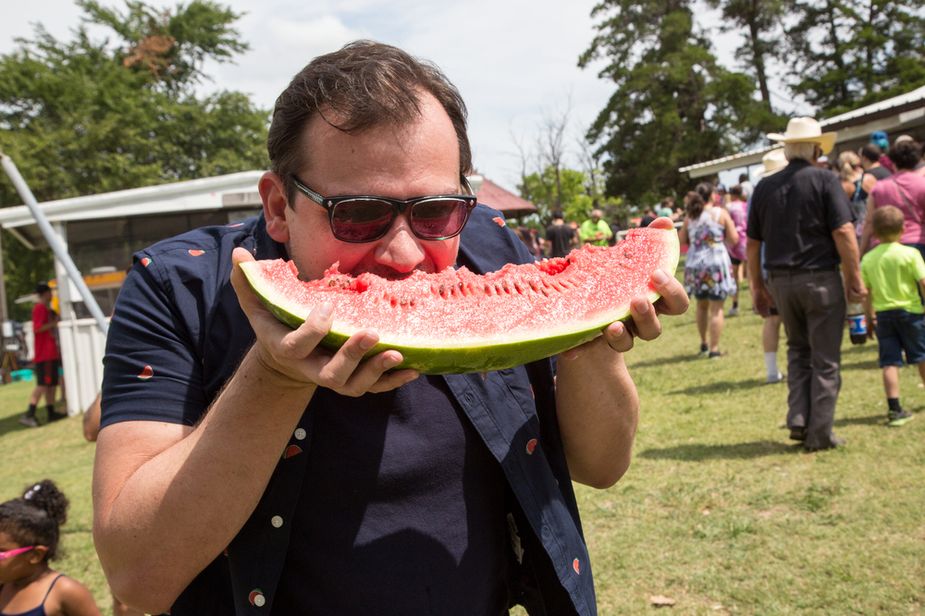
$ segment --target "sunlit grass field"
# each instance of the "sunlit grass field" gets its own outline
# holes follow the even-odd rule
[[[808,455],[790,441],[783,427],[787,385],[765,385],[759,318],[749,312],[748,297],[743,297],[742,315],[727,320],[721,346],[727,355],[714,360],[696,358],[698,340],[691,311],[684,316],[664,319],[664,333],[658,341],[638,344],[628,357],[643,402],[633,466],[612,490],[577,489],[591,555],[601,614],[650,614],[656,597],[675,602],[661,611],[684,614],[925,614],[925,416],[901,428],[887,428],[875,343],[853,348],[845,337],[843,360],[843,386],[836,417],[836,432],[849,440],[845,448]],[[5,458],[0,471],[0,499],[15,498],[26,483],[51,476],[72,500],[70,518],[64,530],[63,553],[55,567],[87,584],[108,614],[109,594],[92,547],[90,488],[93,445],[83,442],[79,417],[36,429],[24,429],[16,423],[31,389],[29,382],[0,386],[0,444]],[[915,370],[902,370],[903,403],[914,412],[925,410],[925,390],[917,386]],[[784,348],[779,361],[785,370]]]

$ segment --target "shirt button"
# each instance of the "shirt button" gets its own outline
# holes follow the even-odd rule
[[[266,603],[266,599],[261,590],[260,589],[256,589],[251,591],[249,595],[249,602],[253,605],[257,607],[263,607]]]
[[[301,428],[297,428],[294,432],[294,436],[297,440],[301,440],[300,441],[305,439],[307,435],[306,431],[303,428],[299,427]]]
[[[271,525],[275,528],[279,528],[283,526],[283,518],[280,516],[276,515],[271,518]]]

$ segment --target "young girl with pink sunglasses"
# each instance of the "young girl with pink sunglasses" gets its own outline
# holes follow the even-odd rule
[[[68,500],[52,481],[46,479],[27,488],[22,497],[0,503],[0,616],[101,616],[90,592],[79,582],[51,569],[47,563],[55,557],[59,541],[60,527],[66,520]]]

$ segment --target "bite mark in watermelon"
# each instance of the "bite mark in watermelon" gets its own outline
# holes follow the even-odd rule
[[[338,272],[336,263],[321,279],[307,282],[299,280],[295,265],[282,260],[255,261],[240,264],[250,286],[279,320],[294,328],[301,325],[314,307],[328,301],[333,305],[334,322],[322,345],[335,350],[360,329],[376,330],[381,341],[367,353],[373,355],[388,349],[399,350],[405,359],[401,366],[432,374],[475,372],[504,369],[554,355],[598,337],[609,323],[628,318],[630,299],[644,295],[654,302],[659,295],[648,286],[651,275],[658,268],[673,274],[680,258],[677,231],[649,227],[631,230],[623,241],[609,248],[586,246],[562,257],[521,265],[510,264],[495,272],[477,275],[464,268],[432,274],[417,272],[402,280],[388,280],[367,272],[355,277]]]

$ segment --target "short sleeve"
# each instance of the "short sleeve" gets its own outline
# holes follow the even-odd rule
[[[830,231],[834,231],[845,224],[855,221],[855,217],[850,207],[850,204],[844,190],[841,186],[837,176],[829,172],[825,172],[824,178],[824,194],[827,202],[826,213],[826,222]]]
[[[913,271],[917,282],[925,279],[925,261],[922,256],[920,250],[913,248],[911,252],[911,256]]]
[[[753,203],[750,203],[748,210],[746,221],[746,236],[754,240],[761,241],[763,240],[761,232],[760,223],[758,216],[757,207],[755,207]]]
[[[203,388],[202,362],[189,331],[189,317],[172,300],[169,287],[161,273],[158,260],[143,257],[136,262],[119,293],[107,338],[102,391],[102,427],[124,421],[148,420],[192,425],[197,422],[208,404]]]

